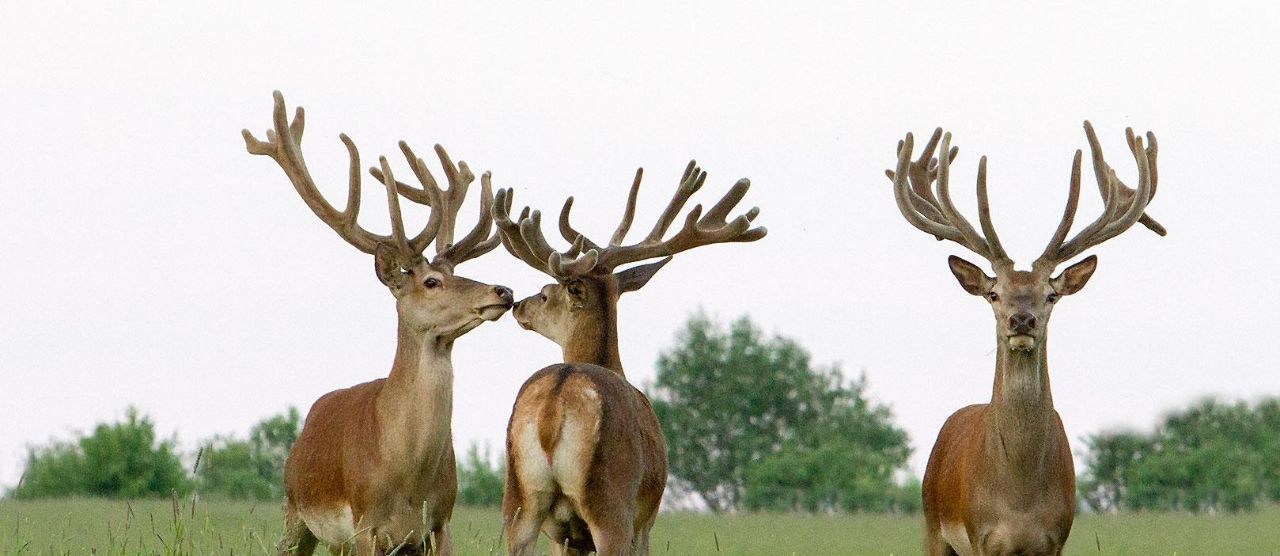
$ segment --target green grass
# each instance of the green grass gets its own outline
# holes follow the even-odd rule
[[[176,520],[172,501],[45,500],[24,502],[0,500],[0,554],[45,555],[118,554],[269,554],[282,529],[281,507],[278,503],[219,502],[180,503]],[[696,556],[721,554],[747,556],[827,555],[921,555],[920,518],[865,515],[819,516],[789,515],[755,515],[717,516],[683,513],[661,515],[653,535],[653,553]],[[1280,507],[1255,513],[1231,516],[1196,516],[1172,514],[1088,515],[1078,518],[1066,553],[1075,556],[1094,554],[1146,556],[1159,555],[1243,555],[1280,556]],[[458,508],[452,521],[457,556],[484,556],[507,553],[499,543],[500,517],[495,509]]]

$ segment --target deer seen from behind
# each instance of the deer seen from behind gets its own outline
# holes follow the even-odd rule
[[[621,294],[640,289],[677,253],[700,246],[728,242],[751,242],[766,236],[765,227],[751,227],[759,209],[725,220],[749,189],[749,180],[739,180],[723,198],[704,213],[701,204],[688,211],[678,232],[666,240],[662,239],[688,200],[704,183],[707,175],[691,161],[672,200],[646,237],[634,245],[621,244],[631,226],[643,172],[638,171],[628,197],[621,222],[605,246],[592,241],[572,228],[569,217],[574,198],[567,198],[559,218],[559,231],[572,246],[564,253],[554,250],[542,235],[540,213],[526,208],[515,221],[510,218],[512,191],[499,191],[494,210],[501,241],[511,254],[554,279],[537,294],[518,302],[512,312],[520,325],[553,341],[562,348],[564,362],[540,369],[522,385],[514,405],[507,432],[507,475],[503,506],[505,533],[512,556],[531,556],[540,530],[548,536],[556,555],[578,555],[593,551],[603,556],[649,555],[649,533],[655,521],[667,478],[667,456],[665,439],[647,396],[626,380],[618,348],[617,302]],[[620,266],[652,259],[661,260],[619,271]]]
[[[1066,210],[1048,245],[1028,270],[1017,270],[1003,247],[991,221],[986,182],[986,157],[980,159],[977,176],[979,232],[956,210],[949,193],[949,169],[958,151],[950,146],[950,134],[937,129],[918,160],[912,161],[913,135],[899,143],[896,169],[888,171],[899,209],[909,223],[939,240],[953,241],[988,260],[996,276],[987,276],[978,266],[952,255],[949,267],[965,291],[989,301],[996,319],[996,372],[991,402],[964,407],[950,416],[940,431],[929,458],[923,484],[927,553],[933,556],[1025,556],[1060,555],[1070,532],[1075,513],[1075,478],[1071,450],[1060,418],[1053,405],[1048,372],[1047,327],[1053,309],[1061,298],[1080,292],[1095,271],[1098,259],[1093,254],[1053,275],[1056,268],[1140,222],[1161,236],[1166,231],[1144,211],[1156,192],[1156,137],[1147,132],[1147,145],[1129,129],[1126,140],[1139,169],[1136,191],[1125,186],[1105,160],[1091,124],[1084,122],[1095,173],[1105,206],[1101,215],[1067,242],[1079,202],[1082,152],[1075,151]]]
[[[397,350],[389,376],[326,394],[314,403],[286,463],[286,536],[279,544],[279,553],[310,555],[321,540],[335,551],[368,555],[388,552],[452,554],[449,526],[457,488],[451,429],[453,371],[450,353],[455,340],[482,323],[498,319],[514,304],[510,289],[481,283],[454,274],[456,265],[494,249],[500,240],[490,235],[492,195],[488,172],[481,177],[480,220],[463,239],[452,241],[456,215],[474,177],[464,161],[455,165],[442,146],[435,147],[450,188],[442,191],[425,165],[403,141],[399,144],[422,188],[416,188],[396,181],[385,157],[371,173],[385,185],[391,220],[389,237],[368,232],[357,221],[361,203],[360,159],[356,147],[346,135],[340,136],[351,158],[346,209],[338,211],[319,193],[300,151],[305,119],[301,106],[289,122],[283,97],[276,91],[272,128],[263,142],[243,131],[248,152],[273,158],[317,217],[355,248],[374,257],[376,275],[394,297],[398,321]],[[413,237],[406,235],[399,202],[401,195],[431,207],[429,221]],[[422,254],[433,241],[438,254],[430,261]]]

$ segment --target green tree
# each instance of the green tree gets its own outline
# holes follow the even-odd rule
[[[458,503],[465,506],[482,507],[495,507],[500,505],[502,501],[506,474],[505,458],[500,457],[496,466],[491,463],[489,447],[485,446],[483,453],[474,442],[469,448],[466,457],[458,462]]]
[[[206,495],[221,496],[229,498],[262,500],[279,499],[284,495],[283,476],[284,466],[290,450],[300,431],[300,417],[296,408],[290,407],[286,412],[266,418],[252,427],[247,441],[228,437],[217,437],[208,443],[201,454],[197,475],[200,491]]]
[[[1095,511],[1110,511],[1123,509],[1124,502],[1127,496],[1127,479],[1133,468],[1145,454],[1151,450],[1150,440],[1142,434],[1126,431],[1118,431],[1091,435],[1085,438],[1086,453],[1083,463],[1086,470],[1080,479],[1078,488],[1082,502],[1087,507]]]
[[[130,406],[123,422],[97,425],[92,434],[67,442],[54,442],[45,447],[29,449],[23,481],[10,494],[19,499],[71,496],[90,496],[116,498],[137,498],[167,496],[174,492],[184,494],[190,491],[190,483],[172,439],[158,441],[153,422]]]
[[[1184,410],[1172,413],[1150,434],[1127,432],[1097,434],[1086,438],[1085,470],[1080,481],[1080,491],[1085,504],[1092,509],[1102,511],[1126,509],[1199,512],[1252,510],[1262,501],[1280,502],[1280,398],[1263,401],[1252,407],[1242,402],[1229,404],[1210,399],[1199,402]]]
[[[809,511],[894,509],[891,499],[897,496],[894,474],[903,469],[910,453],[905,432],[894,426],[887,408],[869,403],[864,396],[865,381],[848,382],[836,367],[814,369],[807,351],[792,340],[776,336],[767,338],[746,316],[732,323],[727,331],[700,313],[679,333],[676,347],[660,355],[651,399],[667,438],[671,471],[677,485],[699,495],[714,512],[741,508]]]
[[[838,373],[825,376],[828,382],[823,418],[801,429],[801,437],[783,445],[779,451],[749,465],[743,506],[751,510],[825,512],[839,511],[914,512],[920,505],[919,497],[911,499],[895,481],[895,475],[902,471],[911,452],[905,432],[891,425],[891,413],[884,406],[870,406],[864,395],[865,379],[846,386]]]
[[[259,472],[259,468],[252,445],[248,441],[225,437],[215,437],[206,446],[200,454],[199,466],[197,470],[198,490],[205,496],[237,499],[270,500],[276,491],[282,489],[274,488],[270,477],[265,477]]]

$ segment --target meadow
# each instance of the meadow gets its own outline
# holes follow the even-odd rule
[[[209,501],[175,503],[171,500],[123,501],[72,499],[68,500],[0,501],[0,553],[29,555],[132,554],[271,554],[282,524],[279,504]],[[919,516],[844,515],[828,516],[756,514],[723,516],[689,513],[663,514],[653,533],[653,554],[769,556],[808,555],[922,555]],[[1086,515],[1078,517],[1066,553],[1070,555],[1280,555],[1280,508],[1270,508],[1256,513],[1233,515],[1148,514]],[[481,556],[505,554],[498,513],[495,509],[457,508],[453,523],[456,555]]]

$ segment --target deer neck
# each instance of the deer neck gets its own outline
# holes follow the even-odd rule
[[[998,338],[996,371],[992,397],[988,412],[988,449],[990,457],[1035,476],[1050,459],[1046,456],[1055,450],[1057,421],[1049,383],[1046,345],[1048,335],[1042,335],[1032,351],[1011,350],[1003,338]]]
[[[564,363],[587,363],[597,365],[614,371],[625,378],[619,352],[617,328],[617,296],[606,296],[606,301],[594,310],[584,311],[583,315],[576,319],[569,341],[563,346]]]
[[[453,371],[451,360],[452,339],[444,339],[415,330],[401,321],[398,328],[397,349],[391,372],[378,396],[378,419],[384,435],[391,434],[408,449],[424,449],[428,444],[438,442],[451,443],[451,430]]]

